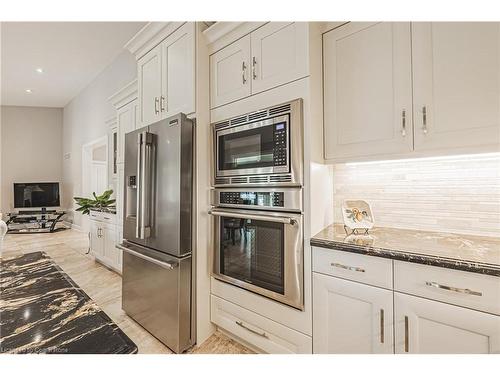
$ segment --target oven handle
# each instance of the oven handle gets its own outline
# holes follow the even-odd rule
[[[208,211],[209,214],[216,216],[221,216],[233,218],[256,220],[275,222],[292,225],[294,225],[298,222],[294,218],[278,216],[266,215],[259,215],[247,213],[238,213],[230,211],[217,209],[213,209]]]

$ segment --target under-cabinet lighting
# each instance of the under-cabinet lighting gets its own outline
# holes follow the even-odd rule
[[[371,161],[347,162],[346,161],[345,165],[356,165],[379,164],[385,164],[406,162],[425,161],[443,161],[464,160],[464,158],[478,160],[491,160],[500,158],[500,152],[494,152],[492,153],[468,154],[453,155],[439,156],[408,158],[394,159]]]
[[[43,69],[41,68],[36,68],[35,70],[36,72],[41,74],[42,72],[43,74]]]
[[[25,89],[25,92],[29,94],[31,94],[33,92],[32,89]]]

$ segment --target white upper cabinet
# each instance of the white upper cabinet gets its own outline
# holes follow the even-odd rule
[[[475,354],[500,353],[500,316],[485,313],[456,306],[395,292],[394,296],[395,316],[395,353],[444,354]]]
[[[145,126],[157,121],[160,119],[160,99],[162,91],[161,88],[161,75],[162,71],[161,58],[161,46],[157,46],[140,59],[138,61],[138,87],[139,109],[139,122],[141,126]]]
[[[351,23],[325,34],[323,39],[324,57],[324,114],[325,136],[325,159],[332,159],[408,152],[412,150],[412,106],[410,28],[410,23]]]
[[[231,44],[223,49],[210,56],[210,80],[211,102],[211,107],[215,107],[241,99],[251,94],[251,86],[250,82],[251,78],[250,57],[250,34]]]
[[[393,292],[388,290],[321,274],[313,272],[313,352],[325,354],[342,354],[355,353],[360,354],[393,353]]]
[[[252,94],[261,92],[302,77],[308,75],[308,55],[307,30],[308,24],[305,22],[271,22],[251,33],[252,71]]]
[[[117,163],[124,163],[124,146],[125,134],[136,129],[136,114],[137,100],[133,100],[133,101],[122,107],[117,110],[118,134],[118,144]]]
[[[169,27],[177,27],[172,25],[166,27],[168,34],[163,40],[159,40],[154,48],[138,59],[138,91],[139,100],[138,111],[139,115],[138,122],[139,126],[145,126],[180,112],[187,114],[195,112],[195,39],[196,23],[188,22],[179,26],[172,32]]]
[[[180,112],[187,114],[195,112],[194,94],[195,88],[195,64],[194,60],[195,48],[195,23],[186,23],[180,28],[166,39],[161,45],[162,51],[162,95],[160,99],[160,109],[164,118],[174,115]]]
[[[430,150],[463,147],[475,147],[499,144],[500,126],[500,23],[480,22],[440,22],[436,23],[412,23],[413,70],[415,119],[415,150]]]
[[[298,22],[269,22],[216,52],[210,56],[210,79],[211,109],[287,83],[304,77],[309,74],[308,29],[308,23]]]

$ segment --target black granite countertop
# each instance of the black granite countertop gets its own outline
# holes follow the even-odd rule
[[[52,259],[43,252],[35,252],[12,258],[0,259],[0,353],[39,353],[104,354],[137,353],[137,347],[124,333]]]
[[[310,244],[314,246],[349,252],[381,257],[454,269],[485,274],[500,277],[500,238],[423,231],[391,228],[376,227],[371,229],[369,235],[347,235],[342,225],[329,225],[311,239]]]

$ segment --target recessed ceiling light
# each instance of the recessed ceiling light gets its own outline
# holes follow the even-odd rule
[[[28,93],[32,93],[32,90],[30,89],[26,89],[25,92]]]
[[[36,68],[36,72],[39,73],[43,73],[43,69],[41,68]]]

